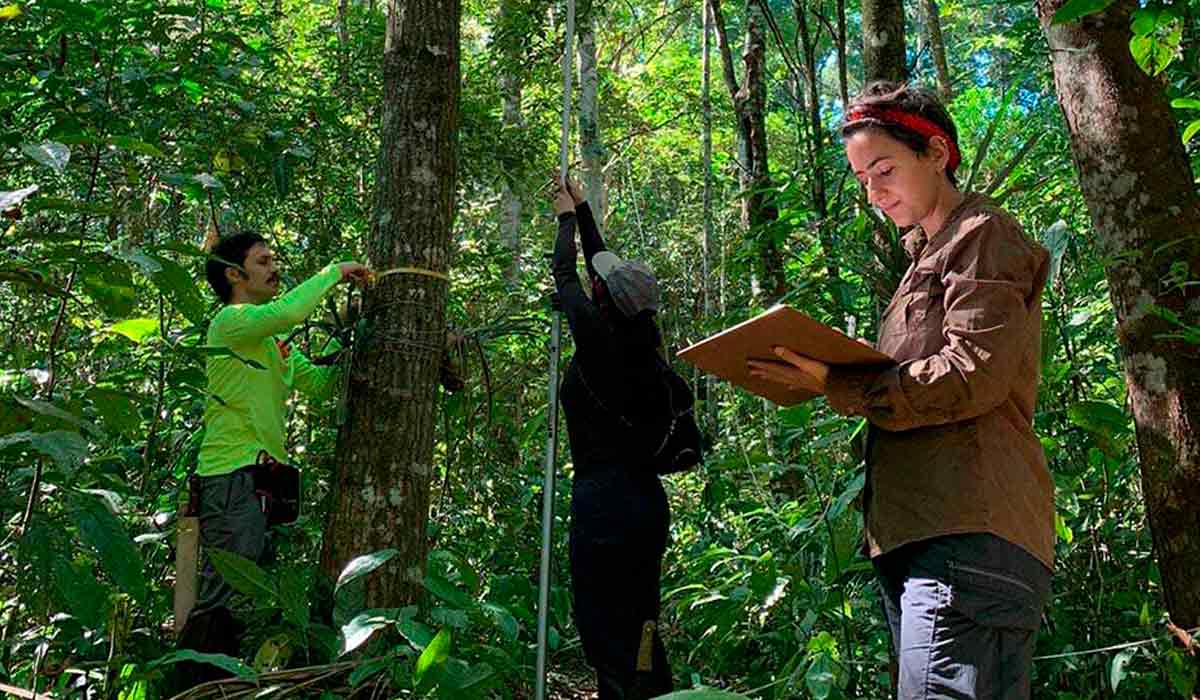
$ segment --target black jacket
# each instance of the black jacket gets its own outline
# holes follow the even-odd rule
[[[560,398],[566,418],[572,456],[577,475],[603,469],[646,466],[654,438],[646,434],[645,426],[667,410],[658,361],[654,356],[661,341],[651,313],[628,319],[615,310],[605,313],[585,295],[576,267],[575,229],[578,223],[588,274],[594,276],[591,260],[596,253],[606,249],[588,205],[582,202],[574,212],[561,215],[553,260],[553,273],[562,309],[567,318],[576,348],[565,372],[560,391]]]

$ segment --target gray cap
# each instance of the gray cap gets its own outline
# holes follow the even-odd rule
[[[612,300],[620,312],[630,318],[645,310],[658,311],[660,305],[661,295],[657,280],[649,267],[638,261],[626,261],[608,251],[601,251],[592,257],[591,263],[596,272],[605,282]]]

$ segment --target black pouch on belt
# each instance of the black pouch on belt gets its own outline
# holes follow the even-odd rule
[[[261,450],[253,468],[255,490],[261,500],[268,519],[268,527],[295,522],[299,515],[300,507],[300,471],[294,466],[280,462]]]

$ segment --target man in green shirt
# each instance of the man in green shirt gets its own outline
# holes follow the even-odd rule
[[[209,399],[204,415],[205,433],[198,459],[201,540],[205,548],[230,551],[254,561],[261,560],[266,544],[269,503],[255,490],[254,465],[267,458],[287,464],[285,443],[286,401],[293,388],[317,399],[329,396],[337,383],[335,366],[318,367],[297,350],[284,345],[283,336],[303,322],[338,283],[350,281],[363,285],[372,276],[368,267],[354,262],[332,264],[277,299],[280,282],[276,259],[261,235],[243,232],[220,240],[211,252],[206,271],[209,283],[224,305],[210,323],[206,345],[232,350],[233,355],[209,357],[207,364]],[[208,561],[202,572],[198,599],[180,636],[179,648],[239,656],[240,630],[227,605],[234,592]],[[208,667],[188,668],[188,684],[201,682]]]

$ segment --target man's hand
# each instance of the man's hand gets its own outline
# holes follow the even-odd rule
[[[339,282],[351,281],[356,285],[361,287],[370,282],[374,275],[373,271],[368,266],[355,262],[345,262],[338,265],[341,276]]]
[[[830,367],[825,363],[802,356],[785,347],[777,346],[772,350],[785,362],[749,360],[748,367],[752,376],[779,384],[793,390],[804,390],[824,395]]]

